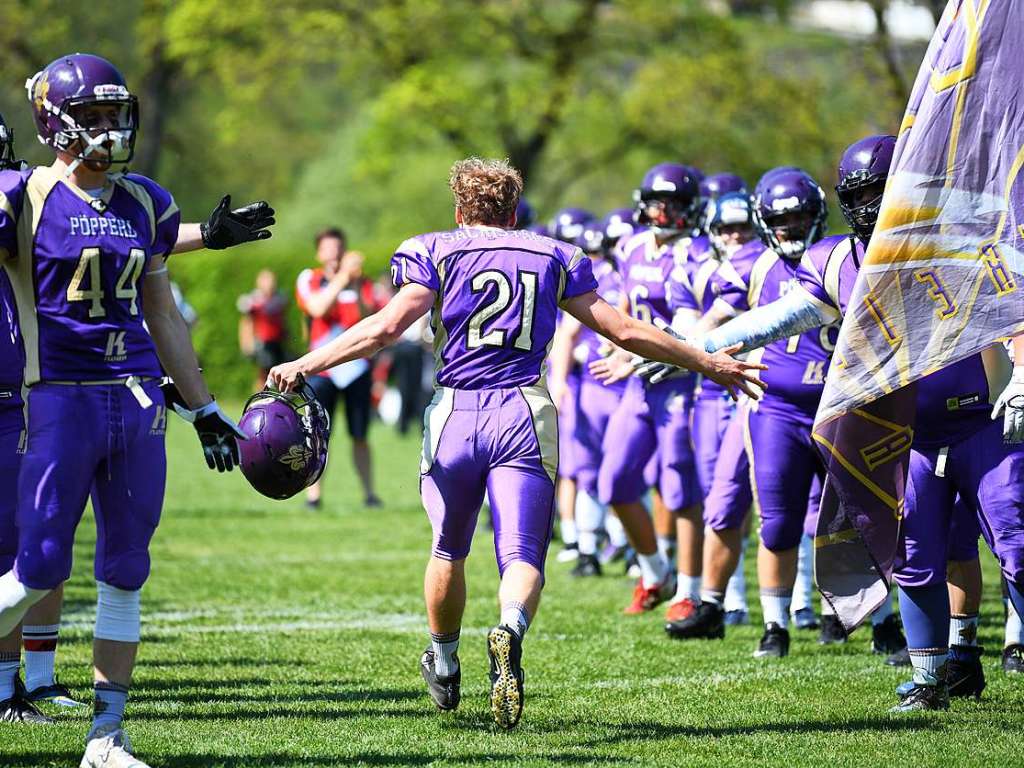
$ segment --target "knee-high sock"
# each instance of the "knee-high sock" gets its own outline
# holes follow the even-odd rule
[[[582,490],[577,493],[575,511],[576,522],[578,530],[578,546],[581,554],[592,555],[596,553],[598,532],[603,524],[605,516],[605,510],[595,498]]]
[[[21,622],[29,608],[44,597],[50,591],[34,589],[25,586],[18,581],[12,570],[0,577],[0,637],[5,637],[11,633],[17,625]]]
[[[801,609],[813,607],[813,539],[805,534],[801,539],[798,551],[798,568],[791,606],[791,610],[794,614]]]
[[[748,611],[748,605],[746,595],[746,583],[744,569],[745,562],[746,538],[741,542],[741,549],[736,568],[728,582],[723,607],[726,612],[737,610]]]
[[[905,632],[909,649],[948,649],[950,615],[948,591],[945,583],[918,587],[899,587],[899,603]]]

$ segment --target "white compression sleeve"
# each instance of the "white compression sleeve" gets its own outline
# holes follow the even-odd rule
[[[119,589],[103,582],[97,582],[97,607],[95,631],[95,638],[114,641],[136,643],[140,640],[141,611],[140,590],[131,591]]]
[[[836,309],[822,302],[802,288],[796,288],[776,301],[744,313],[707,334],[705,338],[705,348],[709,353],[743,342],[744,350],[757,349],[778,340],[802,333],[808,330],[835,322],[840,316]]]

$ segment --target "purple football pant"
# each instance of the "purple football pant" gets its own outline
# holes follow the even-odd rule
[[[685,509],[701,501],[689,428],[689,419],[692,402],[688,382],[670,380],[647,388],[639,378],[630,380],[622,400],[609,420],[603,446],[605,455],[600,468],[598,482],[599,498],[602,503],[628,503],[640,501],[647,488],[645,469],[655,452],[659,456],[657,485],[666,507],[674,511]]]
[[[563,438],[559,443],[558,450],[558,477],[566,479],[577,479],[579,464],[575,442],[572,438],[575,432],[578,406],[581,384],[581,376],[577,373],[572,373],[567,380],[566,402],[558,405],[558,429]]]
[[[1003,444],[1001,421],[995,421],[950,447],[944,457],[939,449],[915,449],[911,451],[909,479],[905,500],[905,561],[895,574],[896,583],[909,588],[944,582],[946,578],[946,561],[956,555],[956,559],[969,559],[974,547],[964,549],[959,542],[952,546],[950,530],[957,527],[959,536],[976,537],[975,529],[956,515],[957,495],[965,509],[980,521],[981,532],[1008,579],[1020,583],[1024,578],[1024,446]]]
[[[979,539],[982,535],[981,525],[977,515],[958,497],[954,505],[950,524],[948,560],[955,561],[969,561],[979,558]]]
[[[576,478],[579,490],[595,498],[598,493],[598,475],[603,455],[603,442],[610,417],[617,407],[622,397],[622,387],[608,387],[589,377],[585,377],[581,384],[578,398],[574,433],[561,432],[563,442],[569,442],[568,435],[574,444],[572,449],[576,463]]]
[[[17,534],[16,519],[18,474],[22,456],[20,450],[24,424],[24,417],[21,399],[18,393],[8,390],[0,390],[0,462],[0,574],[9,572],[13,566],[17,548]]]
[[[52,589],[70,578],[74,536],[91,490],[97,530],[94,570],[96,579],[123,590],[139,590],[150,573],[149,545],[160,518],[166,479],[165,429],[167,413],[156,381],[142,385],[154,404],[144,410],[129,390],[123,385],[70,386],[40,383],[31,388],[28,398],[27,444],[18,481],[18,550],[14,569],[21,584],[34,589]]]
[[[743,408],[739,407],[726,425],[715,464],[711,486],[704,502],[704,524],[716,531],[741,528],[752,504],[749,464],[744,441],[744,423]]]
[[[496,560],[501,574],[511,562],[523,561],[542,571],[553,528],[558,442],[556,410],[543,386],[476,390],[437,389],[426,414],[421,477],[421,496],[433,529],[433,555],[444,560],[460,560],[468,556],[479,512],[486,492],[491,509]]]
[[[745,434],[750,462],[753,491],[761,516],[760,537],[766,548],[772,551],[785,551],[797,547],[803,534],[808,505],[815,477],[822,479],[824,468],[812,443],[811,426],[791,417],[747,409]]]
[[[697,473],[701,489],[702,497],[707,497],[710,492],[722,441],[727,427],[735,411],[735,403],[726,395],[718,397],[698,397],[694,406],[692,416],[692,431]]]
[[[816,535],[818,515],[823,491],[824,476],[814,475],[808,499],[804,521],[803,532],[804,535],[813,539]]]

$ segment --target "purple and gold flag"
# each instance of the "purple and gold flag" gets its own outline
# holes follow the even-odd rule
[[[830,467],[816,541],[816,572],[820,588],[848,629],[857,626],[885,597],[891,575],[899,557],[899,532],[906,467],[914,424],[913,382],[1024,329],[1024,175],[1024,0],[950,0],[925,56],[904,118],[880,216],[848,307],[815,426],[815,437]]]

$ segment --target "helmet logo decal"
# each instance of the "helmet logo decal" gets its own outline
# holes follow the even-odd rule
[[[772,211],[786,211],[800,207],[800,199],[796,196],[786,198],[777,198],[772,201]]]
[[[302,446],[292,445],[287,452],[278,459],[282,463],[288,465],[290,469],[297,471],[305,468],[312,456],[312,451]]]
[[[33,92],[33,97],[35,105],[38,110],[42,110],[46,108],[46,102],[50,88],[50,84],[48,80],[48,73],[44,72],[35,82]]]

